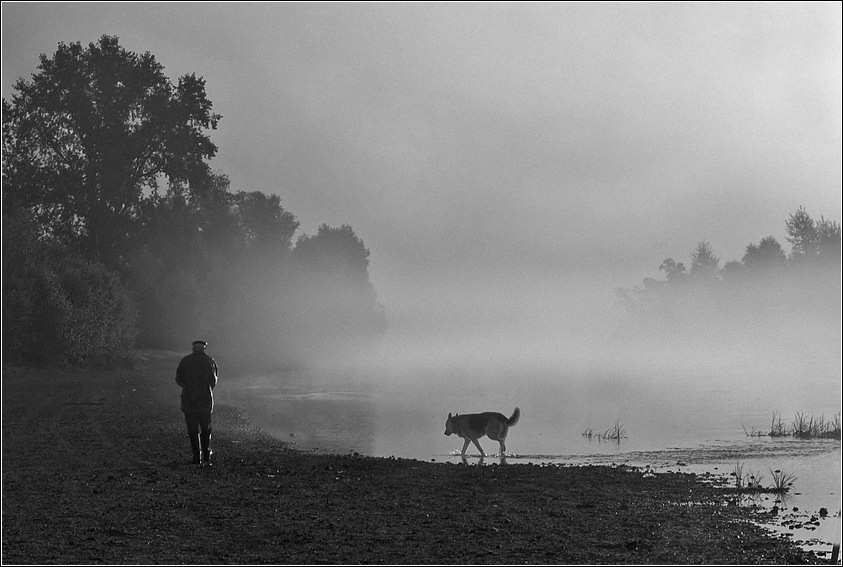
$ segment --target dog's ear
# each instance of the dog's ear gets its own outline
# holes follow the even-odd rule
[[[448,419],[452,418],[452,416],[450,412],[449,411],[448,418]]]

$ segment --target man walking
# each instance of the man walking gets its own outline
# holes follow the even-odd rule
[[[211,426],[211,414],[213,410],[214,401],[212,392],[218,381],[218,369],[214,359],[205,353],[206,341],[197,340],[192,343],[192,353],[182,358],[177,369],[176,378],[176,383],[182,387],[181,400],[181,408],[184,414],[193,457],[193,464],[209,463],[212,452],[210,448]]]

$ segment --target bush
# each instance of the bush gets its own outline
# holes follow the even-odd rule
[[[4,265],[3,307],[3,348],[6,356],[39,363],[79,364],[87,362],[105,362],[125,357],[133,346],[137,333],[137,310],[120,282],[119,277],[101,264],[85,261],[76,256],[54,257],[48,254],[41,254],[26,262]]]

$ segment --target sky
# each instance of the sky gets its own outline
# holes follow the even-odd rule
[[[576,334],[614,309],[614,291],[660,275],[657,267],[668,256],[689,265],[691,251],[704,239],[723,262],[741,259],[747,245],[773,235],[788,252],[784,222],[801,205],[815,218],[841,220],[841,4],[837,2],[689,3],[141,3],[2,3],[2,93],[8,100],[16,80],[36,72],[39,54],[53,55],[59,42],[93,43],[103,34],[114,35],[131,51],[152,53],[173,81],[190,72],[205,78],[208,97],[223,118],[211,137],[220,149],[211,166],[230,177],[232,190],[275,192],[309,235],[322,224],[350,224],[369,249],[371,281],[393,322],[424,326],[432,332],[463,326],[494,340],[531,342],[529,329]]]

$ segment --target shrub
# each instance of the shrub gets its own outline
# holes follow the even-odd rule
[[[16,266],[8,264],[4,265],[4,299],[3,340],[4,352],[12,357],[40,363],[80,364],[86,362],[104,362],[124,357],[132,347],[137,333],[137,310],[116,275],[98,263],[88,262],[73,255],[57,258],[45,253],[40,257]]]

